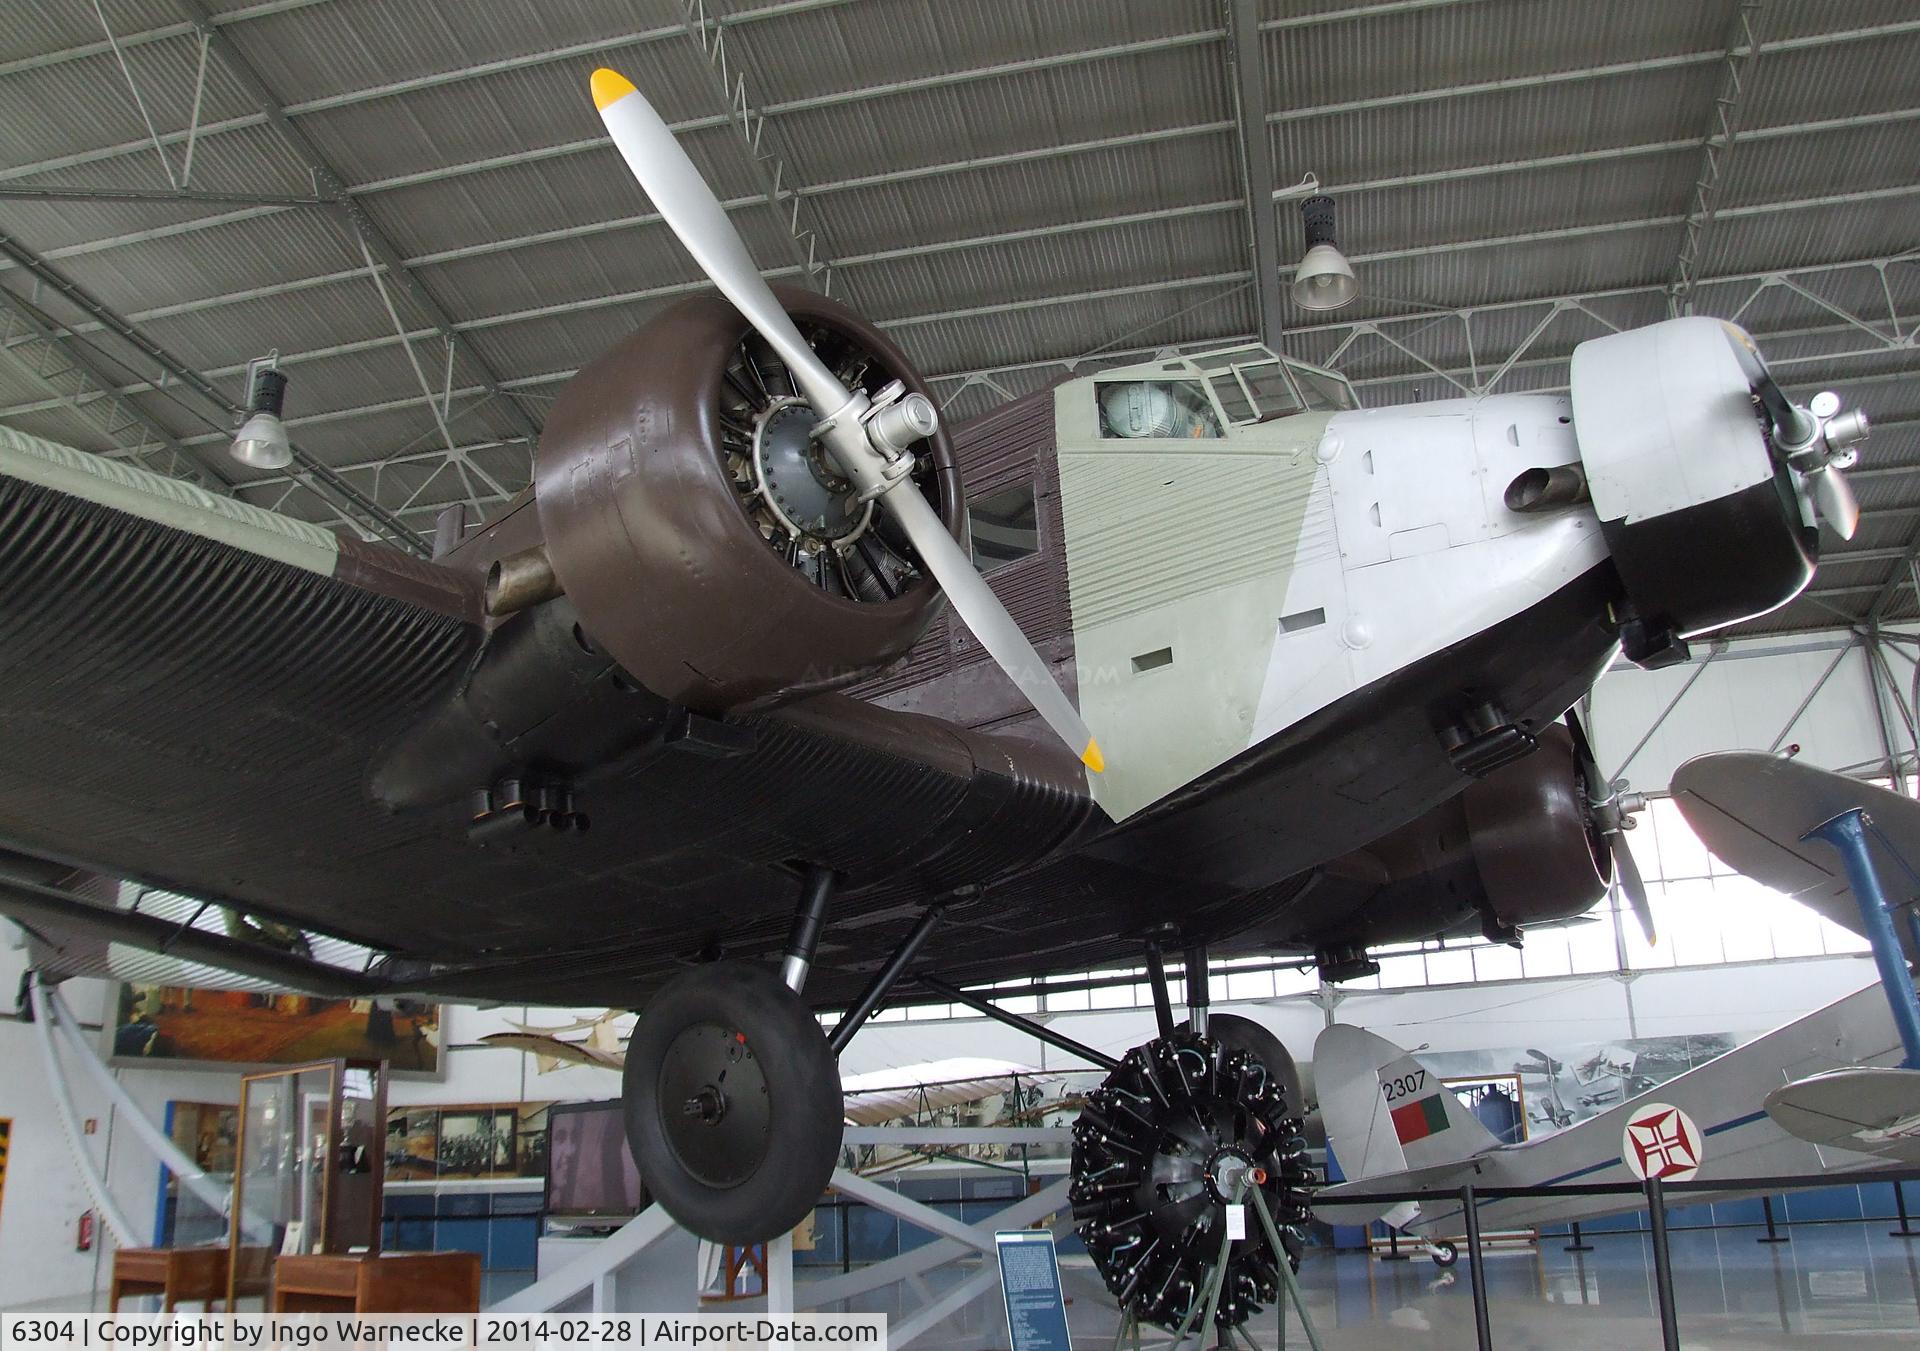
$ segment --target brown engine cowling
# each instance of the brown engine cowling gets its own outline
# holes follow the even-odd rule
[[[1611,856],[1592,825],[1569,733],[1557,724],[1542,732],[1537,750],[1469,784],[1462,793],[1361,850],[1330,863],[1323,878],[1284,917],[1273,937],[1282,943],[1331,953],[1447,934],[1481,933],[1502,938],[1527,925],[1570,918],[1586,912],[1604,896],[1612,874]]]
[[[1496,927],[1510,927],[1582,915],[1601,899],[1612,878],[1611,855],[1594,826],[1579,775],[1570,734],[1558,724],[1541,736],[1538,751],[1470,785],[1459,800],[1469,834],[1471,854],[1485,895],[1485,914]]]
[[[785,551],[754,517],[753,484],[740,482],[741,414],[736,402],[744,373],[735,363],[749,332],[736,310],[717,296],[699,296],[673,307],[578,372],[556,400],[541,438],[535,473],[539,519],[553,571],[590,637],[650,692],[708,714],[757,707],[848,683],[904,655],[934,615],[940,592],[925,576],[891,575],[864,556],[913,557],[876,507],[861,552],[836,559],[812,555],[820,575],[808,576],[807,554]],[[928,392],[897,347],[851,311],[814,293],[778,288],[780,300],[829,361],[871,392],[898,378],[912,391]],[[914,448],[922,463],[913,480],[957,537],[964,534],[961,484],[945,430]],[[794,406],[784,421],[790,475],[799,475],[808,409]],[[815,478],[831,474],[815,459]]]

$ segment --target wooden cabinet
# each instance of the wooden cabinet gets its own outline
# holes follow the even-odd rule
[[[480,1300],[481,1262],[478,1255],[469,1253],[367,1255],[292,1255],[280,1257],[274,1266],[274,1290],[271,1307],[274,1313],[315,1311],[369,1313],[478,1313]]]
[[[214,1302],[226,1299],[228,1288],[228,1250],[223,1247],[205,1248],[121,1248],[114,1252],[109,1304],[109,1311],[117,1313],[122,1296],[161,1295],[165,1312],[172,1312],[180,1302],[200,1302],[211,1312]]]

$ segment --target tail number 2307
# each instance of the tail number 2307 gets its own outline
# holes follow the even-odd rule
[[[1425,1086],[1427,1074],[1423,1068],[1395,1078],[1382,1080],[1382,1087],[1385,1100],[1390,1103],[1404,1099],[1422,1090]]]

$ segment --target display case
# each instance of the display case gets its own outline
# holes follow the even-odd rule
[[[380,1248],[386,1087],[384,1062],[336,1059],[242,1077],[232,1215],[229,1228],[229,1309],[237,1297],[265,1294],[275,1258],[281,1255],[377,1254]]]

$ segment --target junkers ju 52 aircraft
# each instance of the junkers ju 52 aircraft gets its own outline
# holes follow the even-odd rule
[[[1341,380],[1255,351],[1153,363],[1072,380],[952,434],[898,348],[862,319],[818,295],[768,289],[718,203],[646,99],[606,70],[591,90],[612,137],[652,202],[720,291],[665,312],[577,374],[551,408],[529,490],[428,563],[26,437],[0,440],[1,909],[29,927],[46,978],[88,968],[106,944],[150,948],[320,993],[644,1007],[624,1069],[630,1140],[652,1193],[703,1237],[740,1243],[786,1232],[822,1194],[841,1139],[838,1050],[887,998],[983,999],[957,987],[1147,958],[1161,1035],[1121,1061],[1078,1047],[1113,1073],[1082,1119],[1076,1205],[1102,1273],[1145,1318],[1177,1314],[1220,1209],[1221,1168],[1264,1167],[1275,1213],[1296,1227],[1307,1214],[1298,1082],[1284,1047],[1245,1021],[1206,1016],[1206,952],[1306,951],[1332,976],[1365,969],[1367,944],[1472,928],[1503,937],[1589,909],[1607,886],[1629,800],[1603,780],[1568,712],[1617,652],[1657,663],[1695,635],[1782,605],[1813,575],[1819,521],[1848,534],[1856,514],[1840,477],[1864,418],[1787,401],[1741,329],[1696,317],[1588,341],[1573,356],[1571,399],[1523,394],[1359,411]],[[1033,551],[983,577],[969,555],[963,469],[989,479],[1031,463],[1033,509],[977,510],[982,557]],[[62,885],[79,869],[208,902],[175,920]],[[1274,1289],[1272,1260],[1250,1255],[1235,1268],[1220,1317],[1235,1322]],[[1175,1026],[1160,954],[1185,952],[1190,1020]],[[320,939],[361,943],[378,958],[343,968]],[[829,1036],[814,1013],[849,1009]]]

